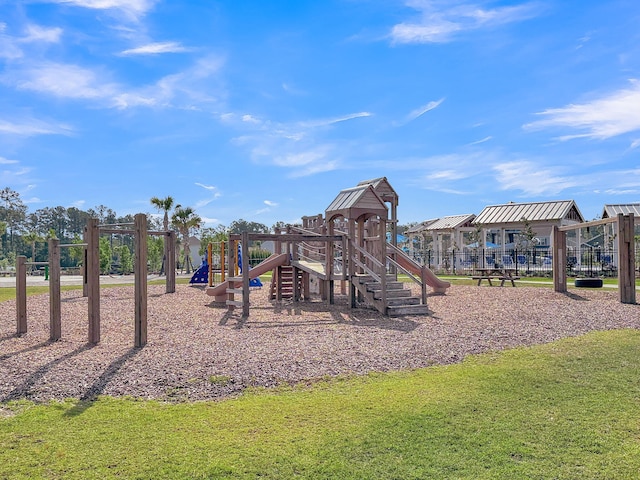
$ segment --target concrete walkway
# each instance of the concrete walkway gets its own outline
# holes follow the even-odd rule
[[[134,275],[100,275],[100,285],[113,284],[134,284]],[[62,275],[60,281],[61,285],[83,285],[83,277],[80,275]],[[35,275],[33,276],[27,275],[27,286],[49,286],[49,281],[42,275]],[[5,287],[16,287],[16,278],[9,276],[7,277],[0,277],[0,288]],[[166,281],[166,276],[152,275],[147,276],[148,281],[159,280]],[[175,279],[184,278],[190,279],[192,274],[177,274]]]

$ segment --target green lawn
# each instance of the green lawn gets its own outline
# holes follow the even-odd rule
[[[128,399],[102,398],[93,403],[68,402],[39,405],[23,402],[0,406],[0,478],[58,478],[62,479],[109,478],[221,478],[456,479],[637,479],[640,463],[640,332],[633,330],[594,333],[546,345],[471,357],[461,364],[353,378],[341,378],[275,391],[255,391],[227,401],[168,404]]]

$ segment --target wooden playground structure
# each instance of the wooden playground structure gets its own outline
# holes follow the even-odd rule
[[[176,284],[175,231],[148,231],[147,226],[147,217],[143,214],[136,214],[133,224],[119,224],[99,225],[97,219],[88,219],[84,234],[84,243],[61,245],[58,239],[50,239],[48,247],[48,262],[27,262],[25,256],[18,256],[16,264],[16,334],[20,335],[27,332],[27,320],[26,267],[30,265],[48,265],[49,271],[50,337],[50,341],[59,340],[62,336],[60,281],[60,248],[69,247],[84,247],[83,278],[83,296],[88,297],[88,342],[92,344],[100,343],[100,295],[99,238],[101,234],[126,234],[134,236],[135,253],[134,258],[134,293],[135,301],[134,324],[134,347],[143,347],[147,342],[147,235],[165,236],[166,254],[166,293],[174,293]]]
[[[427,268],[418,264],[396,246],[398,196],[385,177],[361,182],[355,187],[341,191],[323,214],[303,218],[303,227],[290,227],[284,233],[230,235],[230,241],[241,241],[243,258],[249,258],[249,245],[251,241],[274,241],[274,254],[253,269],[244,268],[241,276],[234,276],[236,257],[235,249],[229,249],[227,257],[228,279],[220,284],[206,289],[208,295],[215,297],[216,302],[225,303],[230,310],[241,306],[244,317],[249,315],[249,280],[271,269],[270,299],[290,298],[296,301],[309,298],[311,279],[316,280],[321,298],[331,304],[334,302],[334,282],[341,281],[341,292],[348,290],[349,305],[354,308],[361,304],[372,306],[385,315],[393,316],[428,314],[427,287],[431,287],[434,293],[445,293],[450,283],[439,279]],[[398,273],[405,274],[420,287],[421,296],[413,296],[403,282],[398,281]],[[391,240],[387,241],[387,225],[391,233]]]

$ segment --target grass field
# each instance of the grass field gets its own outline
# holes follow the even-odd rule
[[[474,479],[494,478],[515,479],[636,479],[640,470],[640,331],[627,330],[595,333],[551,344],[471,357],[460,364],[403,372],[334,379],[277,390],[250,392],[234,400],[170,404],[129,399],[102,398],[89,404],[76,401],[39,405],[23,402],[0,405],[0,479],[53,478],[75,479],[96,478],[305,478],[414,479],[439,478]]]

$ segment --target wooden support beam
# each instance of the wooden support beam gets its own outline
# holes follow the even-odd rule
[[[380,217],[379,232],[379,237],[381,256],[380,255],[381,267],[380,276],[381,280],[382,296],[382,301],[385,308],[385,313],[386,315],[387,303],[387,273],[386,269],[387,263],[387,256],[386,225],[386,219]]]
[[[88,303],[88,339],[89,343],[96,344],[100,342],[100,281],[99,258],[99,231],[97,219],[89,218],[85,230],[85,241],[87,244],[85,258],[85,269]]]
[[[145,214],[136,214],[134,218],[135,226],[135,290],[134,294],[135,298],[135,338],[134,343],[135,347],[143,347],[147,342],[147,239],[147,219]]]
[[[298,302],[301,298],[301,286],[299,282],[299,269],[293,266],[292,273],[292,293],[294,302]]]
[[[617,217],[610,217],[612,218],[607,218],[574,224],[558,227],[559,231],[563,232],[572,231],[581,228],[593,227],[603,225],[605,225],[617,222]]]
[[[635,272],[634,231],[634,218],[633,214],[626,215],[618,214],[617,219],[617,233],[619,261],[618,274],[618,284],[620,303],[636,304]]]
[[[316,235],[292,234],[270,234],[248,233],[249,237],[249,241],[271,241],[283,243],[294,242],[314,242],[335,241],[337,242],[342,240],[342,235]],[[241,240],[243,234],[229,234],[229,240]]]
[[[60,265],[60,240],[56,238],[51,238],[48,243],[49,267],[49,298],[50,320],[50,341],[58,341],[61,337],[61,302],[60,279],[61,270]]]
[[[566,258],[566,231],[561,230],[558,226],[554,226],[552,232],[552,262],[554,286],[554,290],[557,292],[567,292]]]
[[[250,268],[249,239],[249,235],[246,231],[242,233],[242,243],[241,247],[242,259],[242,268],[243,308],[242,317],[249,317],[249,301],[250,283],[249,272]]]
[[[27,319],[26,288],[26,256],[18,256],[16,260],[16,334],[21,335],[27,332]]]
[[[176,236],[174,231],[167,231],[164,238],[165,242],[165,257],[166,293],[175,293],[176,289],[176,251],[175,247],[176,241]]]

